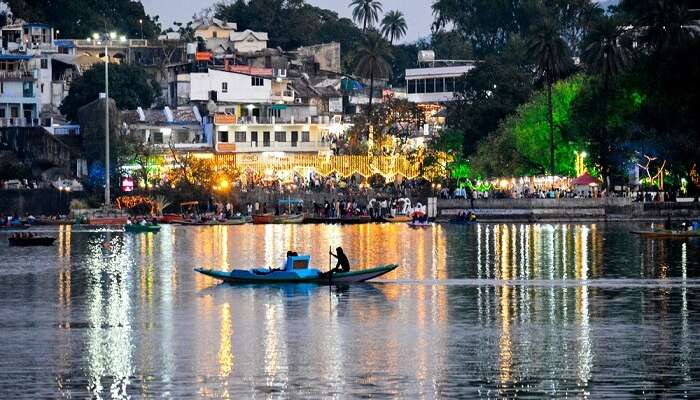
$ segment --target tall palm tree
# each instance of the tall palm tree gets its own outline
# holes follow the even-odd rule
[[[361,22],[363,27],[362,29],[363,33],[366,32],[367,27],[370,26],[379,20],[379,15],[383,10],[382,3],[378,0],[351,0],[349,7],[352,7],[352,16],[355,21],[359,23]]]
[[[650,0],[648,6],[633,10],[634,21],[641,33],[642,40],[655,51],[663,51],[692,37],[697,36],[698,32],[698,23],[694,17],[689,12],[688,7],[677,0]]]
[[[530,59],[533,60],[537,70],[544,80],[547,87],[547,100],[550,150],[549,173],[555,173],[554,138],[554,130],[552,96],[552,87],[555,82],[563,73],[570,62],[569,55],[569,50],[565,41],[561,35],[560,29],[553,19],[546,17],[533,30],[527,46]]]
[[[598,146],[599,159],[604,175],[609,187],[610,172],[612,167],[610,158],[611,150],[607,124],[609,112],[608,108],[610,93],[610,82],[627,68],[632,61],[633,53],[627,37],[626,29],[616,20],[610,17],[604,17],[594,24],[584,39],[581,54],[583,62],[589,72],[600,77],[602,82],[602,97],[600,103],[603,115],[603,123],[598,132],[594,132],[594,141]]]
[[[387,78],[391,76],[392,69],[388,61],[393,58],[389,44],[377,33],[371,30],[364,38],[362,43],[357,52],[357,64],[355,70],[356,74],[370,79],[370,90],[368,107],[367,112],[368,120],[371,116],[373,99],[374,84],[375,78]]]
[[[407,24],[402,12],[398,10],[389,11],[384,17],[381,22],[381,32],[383,36],[389,40],[390,46],[394,40],[398,40],[405,36],[407,31]]]

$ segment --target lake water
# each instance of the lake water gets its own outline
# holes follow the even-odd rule
[[[40,228],[59,240],[50,248],[8,248],[6,232],[0,234],[0,398],[285,398],[372,397],[376,398],[525,397],[700,397],[700,241],[653,241],[628,234],[634,226],[618,224],[514,224],[463,226],[445,225],[414,231],[401,223],[351,226],[293,225],[284,226],[186,227],[164,226],[159,234],[136,235],[80,227]],[[395,261],[402,266],[376,283],[334,288],[312,286],[223,286],[191,270],[197,265],[217,268],[280,265],[288,249],[311,254],[314,266],[328,268],[328,246],[343,245],[353,265],[369,266]],[[103,250],[102,241],[112,241],[112,253]]]

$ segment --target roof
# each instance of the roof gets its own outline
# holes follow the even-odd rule
[[[195,22],[194,30],[197,30],[203,27],[215,26],[222,29],[236,30],[238,24],[225,21],[215,18],[203,18]]]
[[[260,41],[268,41],[268,33],[264,32],[257,32],[247,29],[245,31],[237,32],[231,32],[230,37],[230,41],[244,41],[247,37],[251,36]]]
[[[33,57],[32,55],[14,54],[0,54],[0,60],[3,61],[27,61],[32,59]]]
[[[602,182],[596,178],[592,177],[588,172],[585,172],[585,173],[577,178],[576,178],[571,181],[571,185],[578,186],[599,186]]]
[[[127,110],[122,112],[123,121],[128,124],[137,124],[139,123],[155,125],[180,124],[199,124],[199,123],[191,107],[183,107],[172,110],[173,121],[169,123],[165,110],[151,109],[142,110],[146,120],[141,120],[139,110]]]

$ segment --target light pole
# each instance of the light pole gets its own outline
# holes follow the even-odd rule
[[[141,37],[142,41],[144,39],[143,28],[143,19],[139,19],[140,29],[141,33]]]
[[[109,117],[109,57],[108,48],[111,41],[117,39],[117,34],[114,32],[99,34],[95,32],[92,36],[98,45],[100,44],[100,40],[104,42],[105,60],[105,193],[104,191],[105,198],[104,202],[105,208],[109,208],[111,203],[110,186],[110,140]],[[120,42],[125,42],[126,40],[125,36],[120,36]]]

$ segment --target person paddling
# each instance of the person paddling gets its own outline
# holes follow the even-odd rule
[[[330,271],[334,273],[341,272],[346,272],[350,271],[350,265],[349,261],[342,248],[343,247],[339,247],[335,250],[337,254],[333,254],[333,253],[329,251],[329,254],[338,260],[336,267]]]

